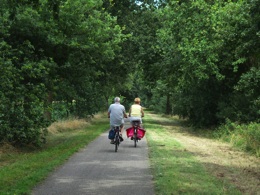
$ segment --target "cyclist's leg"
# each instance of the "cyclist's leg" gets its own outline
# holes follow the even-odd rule
[[[124,124],[122,123],[120,126],[120,134],[122,134],[124,128]]]
[[[124,128],[124,124],[122,123],[120,126],[120,133],[119,131],[120,139],[121,142],[124,140],[122,136],[122,133]]]
[[[110,139],[110,143],[112,144],[116,143],[114,141],[114,139]],[[113,129],[115,127],[112,125],[110,125],[110,129]]]

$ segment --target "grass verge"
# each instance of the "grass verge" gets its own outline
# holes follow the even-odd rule
[[[81,128],[77,130],[69,128],[67,132],[65,126],[62,132],[51,134],[47,137],[47,144],[43,148],[36,150],[24,149],[19,151],[17,150],[9,150],[8,153],[0,153],[0,194],[6,194],[4,195],[15,194],[30,194],[31,190],[34,186],[45,178],[52,171],[58,166],[62,164],[74,153],[86,145],[98,136],[103,132],[108,129],[108,125],[107,118],[103,117],[94,120],[84,128]]]
[[[252,154],[258,157],[260,157],[260,124],[258,123],[241,124],[237,124],[228,120],[227,120],[225,124],[221,125],[215,132],[214,130],[213,136],[216,138],[230,143],[237,148],[241,150]]]
[[[260,158],[260,124],[255,122],[252,122],[248,124],[240,124],[235,122],[231,122],[231,121],[227,119],[225,123],[213,129],[197,128],[189,127],[191,128],[185,128],[186,131],[195,135],[221,141],[224,142],[229,143],[235,148],[239,150],[255,156]],[[162,117],[171,120],[177,119],[177,116],[173,116],[165,115]],[[182,122],[184,124],[188,124],[187,121],[182,120],[178,119],[178,123]]]
[[[151,117],[147,112],[144,122],[147,132],[146,136],[148,140],[149,152],[150,161],[151,161],[152,172],[154,176],[155,184],[155,190],[157,195],[184,194],[199,194],[197,195],[206,194],[234,194],[236,195],[241,194],[235,187],[226,181],[222,181],[213,176],[209,174],[199,161],[178,142],[172,136],[164,127],[157,122],[151,118]],[[173,119],[172,123],[177,123]],[[167,125],[170,125],[170,122],[168,121]]]

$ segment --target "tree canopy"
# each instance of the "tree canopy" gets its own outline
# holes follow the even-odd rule
[[[40,0],[28,1],[0,0],[0,75],[0,127],[0,141],[6,141],[16,144],[31,144],[38,145],[44,142],[46,133],[46,127],[53,121],[63,117],[86,117],[102,110],[106,110],[112,97],[119,96],[123,97],[125,106],[129,106],[135,97],[140,96],[143,105],[164,113],[178,115],[189,120],[193,125],[200,126],[218,125],[228,119],[242,123],[259,122],[260,114],[260,72],[259,68],[260,60],[260,33],[259,29],[260,17],[260,2],[256,0],[226,1],[219,0],[215,1],[198,0],[194,1],[177,0],[165,1],[145,0],[141,1],[125,0]]]

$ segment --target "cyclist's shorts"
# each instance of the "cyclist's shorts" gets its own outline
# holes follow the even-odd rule
[[[142,122],[142,121],[141,117],[130,117],[130,121],[132,124],[132,121],[140,121],[141,124]]]

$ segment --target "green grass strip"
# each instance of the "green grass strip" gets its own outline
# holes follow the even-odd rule
[[[240,192],[227,182],[223,182],[211,175],[207,173],[206,169],[196,160],[194,156],[190,153],[179,143],[172,136],[165,128],[156,121],[151,118],[147,112],[144,122],[147,132],[146,136],[148,140],[149,150],[149,154],[151,162],[152,172],[154,176],[156,195],[185,194],[196,194],[200,195],[205,194],[240,194]],[[36,186],[41,181],[52,171],[58,166],[62,164],[73,154],[97,137],[109,127],[107,119],[101,118],[85,129],[60,133],[48,138],[48,144],[42,149],[35,151],[30,151],[5,155],[0,161],[7,159],[8,163],[0,168],[0,194],[7,195],[12,194],[30,194],[32,188]],[[180,125],[175,121],[171,121],[164,122],[165,125]],[[163,117],[162,120],[168,120]]]
[[[98,123],[95,123],[85,129],[78,130],[60,133],[56,135],[52,136],[48,138],[48,143],[45,147],[41,149],[36,151],[26,152],[17,153],[8,157],[11,161],[6,165],[1,167],[0,172],[0,194],[6,195],[21,194],[30,194],[32,188],[41,181],[48,176],[48,174],[52,171],[58,166],[64,163],[70,156],[89,143],[103,132],[109,128],[108,120],[103,120],[103,121],[99,119]]]
[[[146,136],[148,141],[149,151],[149,156],[151,164],[152,172],[154,176],[155,186],[155,190],[157,195],[185,194],[200,195],[206,194],[208,195],[212,194],[213,195],[224,195],[222,194],[237,195],[241,193],[228,183],[220,181],[212,175],[210,175],[199,161],[178,142],[174,138],[172,134],[170,133],[161,125],[156,121],[146,112],[146,117],[144,121],[145,127],[147,131]],[[178,124],[176,121],[167,121],[165,124],[169,126],[171,123],[175,125]]]

